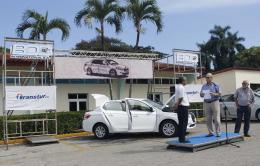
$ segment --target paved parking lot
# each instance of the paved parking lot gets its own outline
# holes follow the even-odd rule
[[[201,151],[195,153],[176,150],[166,149],[167,146],[165,142],[170,139],[162,138],[156,134],[126,135],[117,135],[113,136],[109,139],[100,141],[95,139],[91,136],[71,139],[60,141],[60,144],[53,144],[38,146],[27,146],[23,145],[15,146],[10,146],[10,148],[7,152],[4,147],[0,147],[0,166],[7,166],[11,165],[24,166],[79,166],[83,165],[94,166],[99,166],[103,165],[110,166],[164,166],[168,165],[181,166],[202,166],[206,165],[213,166],[229,166],[233,165],[238,166],[260,166],[260,124],[254,121],[251,125],[251,130],[252,138],[248,138],[243,142],[236,143],[241,148],[237,148],[230,145],[226,145]],[[205,124],[198,124],[196,129],[195,129],[188,135],[194,135],[207,132]],[[233,132],[234,122],[229,122],[229,130]],[[224,131],[224,123],[222,127]]]

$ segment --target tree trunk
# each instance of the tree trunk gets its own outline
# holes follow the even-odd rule
[[[132,91],[133,79],[130,79],[129,92],[129,98],[132,98]]]
[[[101,47],[103,51],[105,50],[104,43],[104,23],[105,22],[101,21]]]
[[[110,95],[110,99],[113,100],[113,96],[112,87],[112,79],[109,79],[109,85]]]
[[[137,30],[137,35],[135,48],[138,49],[140,36],[140,32],[141,31]]]
[[[101,45],[102,51],[105,51],[104,42],[104,22],[103,21],[99,21],[101,22]],[[111,100],[113,100],[113,96],[112,85],[112,79],[109,79],[108,85],[109,83],[109,88],[110,96]]]
[[[137,36],[136,40],[135,49],[138,49],[140,36],[141,28],[141,27],[140,23],[139,23],[136,30],[137,32]]]
[[[43,34],[43,40],[47,40],[47,34]]]

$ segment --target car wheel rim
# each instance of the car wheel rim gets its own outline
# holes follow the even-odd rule
[[[97,137],[102,138],[105,136],[106,132],[105,128],[102,126],[98,126],[95,131],[95,132],[97,136]]]
[[[175,128],[173,124],[171,123],[166,123],[163,127],[163,132],[165,135],[170,136],[174,134],[175,130]]]
[[[116,75],[115,71],[111,71],[110,74],[112,77],[116,76]]]
[[[260,112],[258,112],[258,117],[257,117],[259,121],[260,119]]]
[[[91,70],[89,69],[87,69],[87,74],[90,75],[91,74]]]

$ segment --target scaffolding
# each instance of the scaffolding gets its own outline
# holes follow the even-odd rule
[[[104,58],[108,57],[111,58],[130,59],[150,60],[157,60],[159,59],[159,55],[158,54],[150,53],[140,53],[122,52],[116,52],[100,51],[96,51],[78,50],[55,50],[55,56],[58,57],[80,57],[99,58]]]
[[[8,149],[8,143],[10,139],[18,138],[22,138],[32,136],[36,136],[57,135],[57,115],[56,110],[42,110],[46,112],[43,117],[34,119],[17,119],[13,120],[10,118],[15,110],[6,110],[6,87],[11,86],[17,87],[34,86],[56,86],[55,78],[54,65],[54,49],[51,50],[53,52],[52,56],[47,58],[37,57],[32,57],[22,58],[27,55],[19,57],[12,57],[12,55],[7,55],[7,49],[9,45],[25,43],[29,45],[32,44],[46,44],[50,45],[54,48],[54,42],[52,41],[28,40],[27,39],[11,38],[6,37],[4,40],[4,53],[2,56],[2,87],[3,95],[2,99],[3,105],[2,109],[3,111],[3,133],[4,141],[6,145],[6,149]],[[30,66],[26,66],[24,69],[20,67],[25,65],[14,66],[10,66],[9,61],[12,61],[19,64],[30,64]],[[29,131],[25,131],[24,124],[28,124],[29,122],[32,127]],[[22,110],[25,111],[30,111],[30,113],[34,113],[33,110]],[[50,117],[50,113],[54,113],[54,116]],[[50,132],[50,126],[53,129]],[[12,130],[8,130],[12,126]],[[40,63],[42,66],[38,67]]]
[[[173,49],[173,54],[161,58],[154,61],[154,71],[163,73],[165,72],[170,75],[167,77],[172,77],[172,86],[170,87],[175,87],[177,78],[181,76],[185,76],[188,77],[188,83],[192,83],[197,84],[197,77],[202,75],[201,57],[201,53],[198,51],[189,50],[177,49]],[[164,87],[160,87],[156,86],[155,81],[156,83],[156,75],[151,82],[149,89],[149,94],[147,95],[154,96],[153,94],[157,94],[158,97],[160,95],[162,99],[166,99],[173,95],[174,93],[174,88]],[[176,61],[175,52],[188,53],[194,54],[198,55],[198,63],[193,66],[188,66],[184,65],[176,64]]]

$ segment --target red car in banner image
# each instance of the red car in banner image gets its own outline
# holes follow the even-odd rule
[[[110,59],[105,59],[105,58],[103,59],[94,59],[90,61],[85,63],[84,66],[84,71],[85,71],[87,75],[98,75],[112,77],[116,77],[114,78],[121,77],[128,77],[129,73],[129,69],[128,67],[124,65],[120,65],[119,63],[115,61]]]

